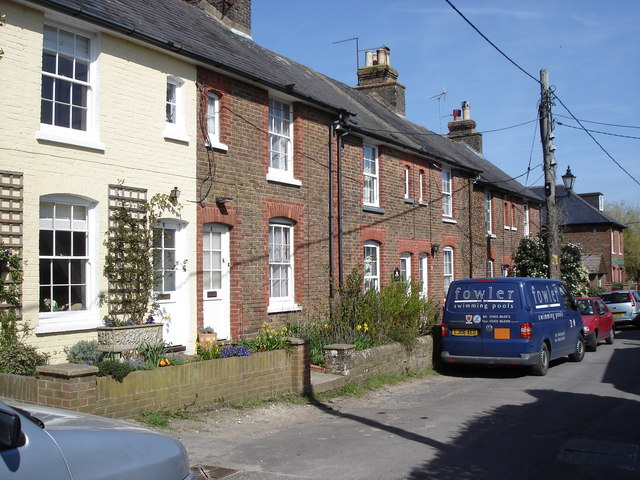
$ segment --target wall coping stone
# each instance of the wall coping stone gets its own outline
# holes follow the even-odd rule
[[[96,375],[99,370],[95,366],[67,363],[63,364],[45,365],[36,367],[37,374],[57,377],[68,378],[82,377],[87,376]]]

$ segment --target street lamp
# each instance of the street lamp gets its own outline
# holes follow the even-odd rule
[[[575,182],[576,176],[573,175],[571,171],[569,165],[566,172],[562,177],[561,177],[566,190],[568,192],[572,190]]]

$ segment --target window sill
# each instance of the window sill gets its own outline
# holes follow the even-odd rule
[[[488,232],[486,236],[487,236],[487,238],[493,239],[497,238],[495,234]]]
[[[452,218],[443,218],[442,221],[444,223],[453,224],[457,224],[458,222]]]
[[[170,130],[166,129],[163,134],[165,140],[178,142],[182,143],[189,144],[190,140],[190,139],[186,134],[182,133],[174,132]]]
[[[368,205],[363,205],[362,210],[365,212],[375,213],[379,214],[383,214],[385,213],[384,210],[379,207]]]
[[[419,202],[420,207],[421,206],[427,206],[429,205],[428,202],[421,200]]]
[[[229,147],[225,144],[217,142],[216,141],[212,142],[207,141],[206,143],[206,147],[211,149],[216,150],[227,152]]]
[[[408,198],[404,198],[404,203],[407,204],[413,204],[416,202],[412,199]]]
[[[279,304],[275,303],[277,304],[272,304],[268,306],[267,313],[269,314],[276,313],[280,313],[293,312],[302,311],[302,307],[300,305],[293,303],[285,303]]]
[[[92,330],[99,326],[104,325],[101,321],[91,318],[86,311],[79,315],[71,315],[73,318],[68,318],[68,314],[43,314],[47,317],[41,316],[39,321],[40,323],[34,330],[35,335],[41,335],[75,331],[83,331]]]
[[[43,130],[41,130],[36,133],[36,139],[39,141],[43,141],[67,145],[81,147],[104,152],[106,148],[104,144],[92,138],[81,135],[75,135],[58,132],[54,132]]]
[[[282,184],[300,187],[302,185],[301,181],[294,178],[290,175],[286,173],[280,173],[284,171],[270,168],[266,176],[268,182],[280,183]]]
[[[517,232],[518,231],[517,227],[511,227],[511,231]]]

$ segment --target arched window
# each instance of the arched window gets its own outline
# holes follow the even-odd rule
[[[380,273],[379,260],[380,246],[377,242],[369,241],[364,243],[364,287],[365,291],[372,289],[379,290],[380,286]]]
[[[452,247],[445,247],[443,250],[443,260],[444,290],[445,296],[447,292],[450,285],[454,279],[454,252]]]

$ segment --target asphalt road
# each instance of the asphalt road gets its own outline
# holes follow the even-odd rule
[[[325,404],[301,406],[274,405],[246,412],[214,412],[199,419],[174,424],[172,434],[185,443],[193,464],[216,467],[210,470],[210,478],[247,479],[417,479],[449,480],[603,479],[612,480],[640,479],[640,329],[621,329],[613,346],[600,344],[596,352],[588,352],[582,362],[554,361],[546,377],[534,377],[515,369],[457,369],[387,388],[359,399],[336,399]]]

